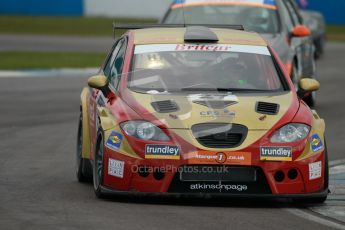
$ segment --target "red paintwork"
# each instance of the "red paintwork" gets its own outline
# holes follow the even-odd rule
[[[124,135],[124,137],[129,143],[133,149],[142,159],[137,159],[129,157],[112,150],[105,148],[104,166],[104,178],[103,185],[114,190],[150,192],[167,192],[174,174],[173,172],[167,172],[163,180],[158,181],[154,179],[152,174],[144,178],[133,172],[132,167],[141,166],[146,166],[157,167],[170,165],[177,168],[181,166],[190,164],[190,160],[188,160],[188,153],[199,151],[201,150],[190,144],[170,130],[150,113],[133,98],[127,88],[127,80],[129,71],[134,49],[134,34],[130,32],[127,35],[129,39],[128,48],[125,58],[124,72],[118,93],[107,106],[116,118],[118,123],[129,120],[145,120],[152,121],[163,130],[171,137],[172,141],[164,143],[160,142],[156,144],[179,145],[181,148],[181,160],[161,160],[145,159],[144,149],[146,144],[154,144],[156,143],[152,142],[143,141]],[[323,190],[324,184],[324,166],[322,172],[322,177],[312,181],[309,180],[308,169],[308,164],[312,162],[321,161],[323,166],[324,164],[324,152],[320,153],[301,161],[295,161],[303,151],[307,142],[307,138],[299,142],[292,144],[293,150],[293,162],[266,162],[260,161],[260,146],[277,146],[277,144],[270,143],[269,139],[273,133],[275,131],[286,124],[292,122],[304,123],[311,126],[312,118],[312,114],[309,108],[299,100],[296,93],[293,93],[293,101],[289,109],[280,121],[275,124],[271,130],[267,132],[265,136],[249,147],[239,151],[252,153],[252,165],[259,167],[263,170],[273,194],[296,194],[317,192]],[[120,160],[125,162],[124,179],[119,178],[108,175],[108,158]],[[279,183],[274,180],[274,173],[279,170],[286,172],[292,168],[297,169],[299,173],[298,177],[292,181],[286,177],[284,181]],[[288,72],[275,51],[271,47],[270,49],[282,70],[290,88],[294,88]]]
[[[273,194],[296,194],[317,192],[323,190],[324,184],[324,169],[322,172],[322,177],[315,180],[309,181],[309,177],[308,164],[313,162],[322,161],[322,165],[324,165],[324,152],[309,158],[302,161],[284,162],[262,162],[259,158],[259,147],[254,145],[242,151],[251,151],[253,154],[252,165],[260,167],[264,172],[269,185]],[[110,158],[120,160],[125,162],[125,171],[124,176],[125,180],[104,174],[104,186],[117,190],[129,191],[150,192],[167,192],[171,182],[175,174],[171,171],[167,172],[163,180],[159,181],[155,180],[152,174],[145,178],[138,175],[138,173],[132,173],[133,169],[137,166],[161,167],[169,165],[177,168],[186,165],[190,165],[188,159],[174,160],[149,160],[145,159],[141,160],[134,159],[115,152],[106,148],[105,157],[105,172],[107,172],[108,160]],[[298,176],[295,180],[291,180],[286,177],[284,181],[279,183],[274,180],[274,175],[276,171],[284,171],[286,175],[289,169],[296,169],[300,172]]]

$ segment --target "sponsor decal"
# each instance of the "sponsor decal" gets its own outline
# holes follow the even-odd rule
[[[225,153],[221,152],[219,153],[217,153],[216,158],[216,162],[220,164],[222,164],[226,162],[227,160],[227,155]]]
[[[122,134],[121,134],[117,132],[113,131],[110,135],[106,143],[106,146],[112,149],[115,149],[116,150],[120,148],[123,138]]]
[[[207,151],[199,151],[201,152],[194,153],[190,156],[189,161],[189,163],[194,164],[220,164],[239,165],[251,165],[251,153],[249,152],[222,152],[214,153]]]
[[[260,160],[263,161],[292,161],[292,148],[290,147],[260,147]]]
[[[320,160],[319,162],[311,163],[309,165],[309,180],[313,180],[316,179],[321,178],[322,167],[322,163]]]
[[[204,111],[200,112],[200,116],[203,117],[235,117],[235,112],[227,110],[228,109],[225,109],[221,111]]]
[[[159,145],[146,145],[145,150],[145,158],[150,159],[178,159],[176,160],[180,159],[180,148],[179,146]]]
[[[196,101],[211,101],[209,102],[216,101],[224,101],[224,103],[229,102],[238,103],[239,100],[237,96],[230,93],[228,94],[216,94],[218,95],[210,94],[192,94],[188,96],[189,101],[193,102]]]
[[[177,45],[176,46],[175,51],[209,51],[213,52],[220,51],[230,51],[231,47],[230,45],[226,45],[218,44],[220,45],[208,44],[179,44]]]
[[[247,190],[249,188],[245,185],[229,184],[222,184],[221,180],[219,183],[220,184],[215,184],[199,183],[191,184],[190,187],[191,190],[219,190],[220,192],[225,191],[229,192],[230,191],[243,192]]]
[[[109,158],[108,169],[108,174],[115,177],[122,178],[123,178],[124,174],[124,165],[125,165],[124,161],[120,161],[113,159]]]
[[[271,55],[267,47],[262,46],[242,45],[218,44],[153,44],[149,45],[137,45],[135,48],[135,54],[155,53],[160,52],[182,52],[180,51],[187,52],[197,52],[195,51],[204,52],[234,52],[239,53],[258,54],[262,55],[271,56]]]
[[[318,134],[314,134],[314,136],[313,134],[310,141],[311,145],[311,148],[313,152],[317,152],[323,149],[324,147],[321,139]]]

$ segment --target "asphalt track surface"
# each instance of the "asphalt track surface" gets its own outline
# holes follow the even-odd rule
[[[45,229],[151,229],[199,229],[277,229],[281,230],[290,229],[332,229],[324,225],[306,219],[298,212],[293,211],[299,208],[303,211],[304,207],[297,207],[285,202],[275,201],[243,201],[152,199],[115,198],[108,200],[100,200],[95,197],[91,184],[78,184],[74,174],[77,122],[78,122],[79,94],[87,78],[61,78],[0,78],[0,181],[0,229]],[[318,64],[320,81],[323,89],[319,93],[317,110],[326,120],[329,155],[331,161],[345,158],[344,150],[345,126],[345,101],[344,78],[345,68],[343,57],[345,45],[329,44],[326,56]]]

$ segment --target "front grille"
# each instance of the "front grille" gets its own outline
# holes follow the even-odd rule
[[[179,110],[179,108],[175,101],[169,100],[164,100],[166,101],[162,101],[152,102],[151,104],[154,109],[158,112],[160,113],[164,113],[175,112]]]
[[[255,182],[257,179],[257,168],[229,166],[222,165],[216,166],[209,167],[211,166],[204,166],[198,165],[196,166],[189,166],[183,167],[180,173],[180,181],[192,181],[209,182],[214,181],[219,182],[217,181],[230,182]]]
[[[247,127],[241,125],[235,124],[213,123],[207,123],[203,124],[197,124],[192,127],[192,131],[194,136],[200,144],[206,147],[211,148],[234,148],[240,146],[246,138],[248,131]]]
[[[268,183],[265,175],[262,169],[257,167],[230,166],[210,165],[201,165],[193,166],[189,165],[180,167],[178,171],[175,175],[170,185],[168,192],[173,193],[199,193],[209,194],[207,193],[216,194],[272,194],[271,190]],[[226,173],[213,173],[219,171],[220,167],[227,171]],[[199,171],[203,169],[206,171]],[[181,176],[184,172],[186,174]]]

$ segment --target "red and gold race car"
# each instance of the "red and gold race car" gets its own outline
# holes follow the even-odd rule
[[[81,94],[77,157],[77,178],[82,182],[92,178],[95,192],[98,197],[113,194],[175,195],[279,198],[290,198],[311,202],[324,202],[328,194],[328,164],[325,137],[325,122],[301,100],[320,87],[315,79],[301,79],[297,94],[290,78],[277,54],[259,34],[243,31],[240,27],[212,28],[201,26],[187,26],[157,25],[153,26],[134,27],[116,41],[99,74],[90,78]]]

